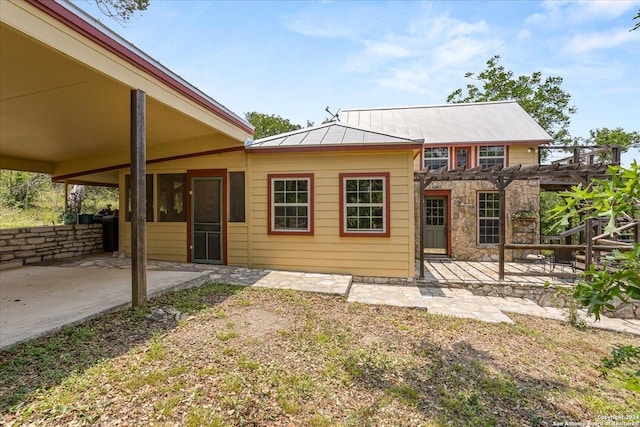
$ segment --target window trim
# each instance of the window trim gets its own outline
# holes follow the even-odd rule
[[[480,217],[480,195],[489,193],[499,195],[499,192],[495,190],[477,190],[476,195],[476,227],[477,233],[476,231],[477,246],[493,246],[499,244],[499,230],[498,233],[498,241],[494,243],[480,243],[480,219],[489,219],[498,221],[498,225],[499,227],[500,215],[500,207],[499,205],[500,201],[498,198],[498,216],[494,217]]]
[[[439,146],[435,147],[423,147],[422,152],[422,169],[424,170],[426,167],[426,162],[428,159],[426,156],[425,153],[427,149],[433,150],[434,149],[443,149],[447,151],[446,164],[447,168],[449,169],[451,165],[451,151],[450,147],[446,147]],[[434,158],[429,158],[429,159],[433,159]],[[445,158],[441,158],[439,159],[443,159]],[[434,170],[436,169],[432,169],[430,170]]]
[[[268,174],[267,178],[268,188],[268,235],[314,235],[314,173],[288,173],[286,174]],[[274,181],[275,181],[280,179],[294,180],[308,180],[308,200],[307,204],[308,208],[308,225],[307,230],[297,230],[293,229],[277,230],[274,227],[275,212],[274,211],[275,206],[273,202]]]
[[[503,161],[503,168],[508,166],[508,145],[479,145],[477,148],[477,165],[482,167],[481,159],[494,159],[501,158]],[[499,157],[497,156],[481,156],[480,153],[483,147],[503,147],[503,155]]]
[[[372,172],[368,173],[339,173],[340,216],[340,237],[390,237],[390,210],[391,206],[390,199],[390,172]],[[384,218],[383,219],[383,231],[348,231],[346,225],[346,201],[345,180],[355,178],[361,179],[374,178],[382,178],[384,187],[383,196],[384,196],[383,207]]]

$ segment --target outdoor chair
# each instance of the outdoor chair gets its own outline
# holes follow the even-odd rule
[[[551,258],[551,271],[553,272],[558,265],[570,267],[573,274],[575,274],[576,260],[574,251],[566,249],[555,249]]]
[[[544,255],[531,253],[532,254],[527,254],[524,258],[516,259],[516,261],[520,261],[540,266],[542,266],[543,271],[546,271],[546,258]]]

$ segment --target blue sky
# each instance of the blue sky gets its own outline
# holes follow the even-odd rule
[[[252,111],[279,115],[301,125],[310,120],[319,125],[326,116],[325,107],[329,105],[332,111],[349,108],[439,104],[445,103],[447,95],[470,82],[464,75],[466,71],[481,72],[492,55],[501,55],[501,65],[518,75],[541,71],[543,76],[563,76],[563,89],[572,95],[572,103],[579,111],[571,118],[571,136],[588,136],[589,129],[622,127],[625,131],[640,131],[640,30],[631,32],[640,1],[593,1],[579,2],[557,1],[411,1],[192,1],[151,0],[149,9],[133,18],[124,26],[99,13],[91,1],[83,0],[74,2],[151,56],[239,115]],[[625,156],[625,164],[640,156],[636,151]]]

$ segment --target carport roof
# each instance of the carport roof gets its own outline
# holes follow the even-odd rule
[[[117,170],[129,166],[130,136],[130,90],[141,89],[147,93],[147,160],[154,161],[219,150],[242,149],[243,141],[253,133],[253,126],[175,74],[69,2],[2,0],[0,7],[0,168],[32,171],[52,174],[54,178],[109,184],[117,183]]]

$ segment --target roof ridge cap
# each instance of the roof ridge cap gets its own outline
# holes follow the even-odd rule
[[[437,108],[441,108],[465,106],[492,105],[499,104],[518,103],[518,101],[514,99],[510,100],[487,101],[477,102],[455,103],[434,104],[416,105],[407,106],[385,107],[350,108],[344,109],[341,112],[364,111],[387,110],[399,110],[414,109]]]

